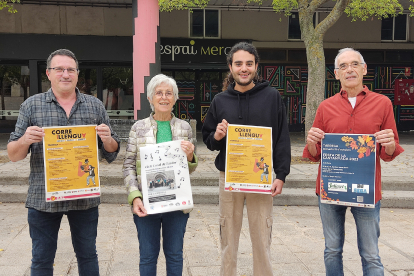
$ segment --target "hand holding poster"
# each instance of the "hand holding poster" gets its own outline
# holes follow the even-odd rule
[[[321,186],[320,197],[321,203],[336,204],[340,205],[375,208],[375,175],[376,153],[376,143],[374,135],[362,134],[325,134],[325,138],[322,140],[321,165]]]
[[[97,138],[95,125],[87,126],[74,126],[44,127],[45,135],[43,139],[44,164],[45,172],[45,180],[46,202],[55,201],[73,200],[82,198],[99,197],[100,195],[99,166]]]
[[[225,178],[225,190],[229,191],[259,193],[271,194],[273,160],[272,141],[272,129],[269,127],[262,127],[242,125],[235,125],[229,124],[227,131],[227,144]]]
[[[181,141],[172,141],[154,145],[150,145],[140,148],[141,170],[141,180],[142,186],[143,202],[148,214],[153,214],[193,208],[193,203],[190,179],[186,154],[181,148]]]

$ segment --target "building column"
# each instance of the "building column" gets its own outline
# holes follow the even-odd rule
[[[133,0],[133,29],[134,33],[133,38],[133,67],[134,89],[134,120],[141,119],[148,117],[151,111],[150,105],[147,99],[146,87],[150,79],[161,72],[160,49],[159,18],[159,11],[158,0]]]

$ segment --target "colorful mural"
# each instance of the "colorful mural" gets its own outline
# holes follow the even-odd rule
[[[263,78],[269,81],[271,86],[279,90],[284,99],[287,109],[289,126],[291,131],[303,131],[306,108],[307,70],[307,66],[282,66],[271,64],[260,64],[259,71]],[[385,67],[377,66],[368,69],[367,75],[364,78],[364,83],[370,90],[384,95],[390,98],[393,103],[394,99],[394,84],[396,79],[413,79],[413,67]],[[398,130],[408,130],[413,129],[412,122],[414,119],[414,105],[399,105],[393,107]],[[333,66],[327,66],[325,78],[325,98],[332,96],[340,91],[340,83],[335,77]]]
[[[176,117],[185,120],[196,119],[196,106],[194,101],[196,93],[196,87],[194,81],[177,81],[178,90],[179,94],[179,99],[176,103],[174,109],[174,113]]]
[[[304,131],[304,125],[306,110],[306,99],[308,76],[308,71],[306,66],[289,66],[270,64],[260,64],[258,70],[259,74],[281,93],[284,99],[288,114],[289,127],[291,131]],[[183,119],[196,119],[198,123],[198,128],[201,128],[211,102],[215,95],[221,91],[222,85],[219,80],[210,80],[208,81],[178,81],[179,93],[180,98],[177,102],[174,111],[177,117]],[[413,79],[413,71],[414,67],[393,67],[377,66],[368,69],[367,75],[364,78],[364,83],[371,90],[389,97],[392,102],[394,99],[394,84],[396,79]],[[414,117],[414,105],[397,105],[393,107],[398,130],[407,130],[414,129],[413,125]],[[340,91],[340,83],[335,77],[333,66],[327,66],[325,78],[326,83],[324,94],[327,99]]]
[[[198,126],[200,129],[210,106],[211,101],[217,93],[221,92],[222,85],[220,81],[177,81],[177,85],[179,89],[179,99],[176,103],[174,110],[175,115],[179,118],[188,120],[191,119],[196,119],[198,123]]]

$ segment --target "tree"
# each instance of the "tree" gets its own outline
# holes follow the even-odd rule
[[[4,9],[5,8],[7,8],[9,13],[16,13],[17,11],[14,7],[13,3],[20,3],[20,0],[9,0],[11,1],[4,0],[0,0],[0,11]]]
[[[159,8],[160,6],[160,11],[166,11],[179,10],[197,8],[203,8],[207,5],[210,0],[158,0]]]

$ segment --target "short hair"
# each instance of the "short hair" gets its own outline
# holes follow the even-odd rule
[[[74,53],[67,49],[60,49],[51,53],[47,59],[47,68],[50,68],[51,64],[51,61],[54,56],[58,55],[63,56],[67,56],[73,59],[75,59],[74,60],[76,64],[76,69],[79,69],[79,66],[78,61]]]
[[[239,42],[233,46],[227,55],[227,63],[228,65],[232,65],[233,57],[234,53],[235,53],[240,50],[246,51],[255,56],[255,63],[258,64],[260,59],[259,56],[259,55],[255,46],[249,43],[245,42]]]
[[[335,68],[339,68],[338,59],[340,55],[346,52],[351,51],[356,52],[360,57],[361,62],[366,64],[362,55],[360,52],[352,48],[343,48],[339,50],[337,56],[335,58],[334,64]]]
[[[175,80],[172,78],[163,74],[158,74],[151,79],[147,86],[147,97],[152,100],[155,93],[156,88],[160,85],[162,84],[166,84],[171,86],[173,90],[173,94],[174,98],[175,101],[179,99],[178,92],[178,88]],[[153,112],[154,111],[154,107],[152,103],[150,101],[150,105]]]

